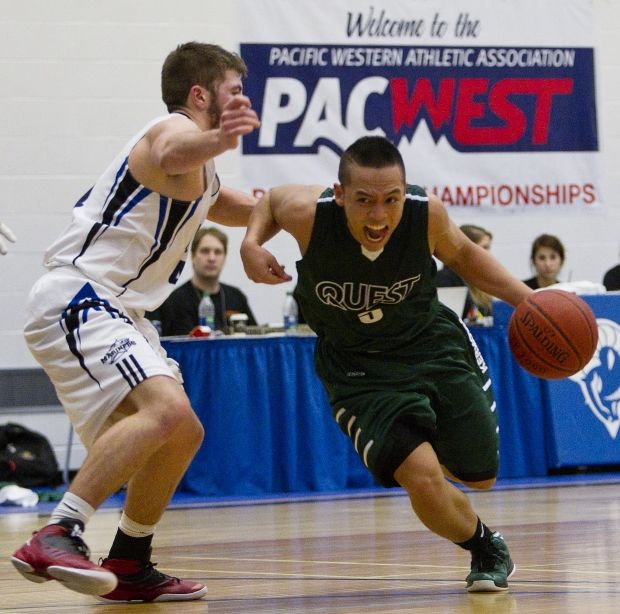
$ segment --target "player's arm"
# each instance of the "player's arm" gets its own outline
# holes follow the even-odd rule
[[[237,148],[239,137],[250,133],[260,125],[257,115],[251,108],[249,98],[238,94],[228,101],[222,112],[219,127],[203,131],[192,121],[183,115],[174,116],[154,126],[146,135],[150,155],[153,165],[162,170],[168,175],[181,175],[202,167],[207,161],[228,150]]]
[[[468,238],[449,217],[442,202],[434,195],[430,195],[429,204],[429,246],[433,254],[465,280],[493,296],[501,299],[515,306],[527,297],[533,291],[522,282],[516,278],[506,269],[486,250],[477,245]]]
[[[245,237],[241,246],[241,256],[246,273],[251,280],[261,283],[276,284],[292,280],[291,276],[285,273],[284,268],[277,260],[263,245],[272,238],[281,230],[288,232],[298,241],[302,255],[309,242],[314,220],[314,209],[317,197],[320,193],[320,188],[309,186],[289,185],[274,188],[266,193],[258,202],[251,215]]]
[[[207,214],[207,218],[211,221],[228,226],[246,226],[257,201],[255,197],[247,193],[221,186],[217,200],[210,208]]]

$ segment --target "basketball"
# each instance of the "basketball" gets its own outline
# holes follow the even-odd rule
[[[540,378],[552,380],[568,377],[584,368],[593,356],[598,340],[598,330],[595,317],[589,306],[575,294],[561,290],[550,289],[534,293],[518,305],[510,319],[508,335],[509,345],[517,363],[528,372]]]

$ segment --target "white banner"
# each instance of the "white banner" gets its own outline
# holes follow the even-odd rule
[[[241,28],[241,53],[250,71],[244,87],[260,117],[261,129],[243,139],[242,174],[246,189],[258,192],[283,182],[333,184],[340,153],[358,137],[368,134],[384,135],[399,147],[408,170],[408,181],[435,191],[452,210],[545,211],[591,210],[601,204],[595,84],[592,7],[590,0],[461,0],[375,0],[368,2],[353,0],[259,0],[239,0]]]

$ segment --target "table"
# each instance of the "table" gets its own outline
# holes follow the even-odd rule
[[[275,493],[319,492],[372,487],[375,483],[346,438],[335,424],[323,388],[315,374],[313,365],[314,337],[280,336],[184,340],[172,339],[162,341],[166,350],[180,365],[185,378],[185,389],[205,429],[205,439],[179,486],[180,490],[207,496],[248,496]],[[545,475],[547,470],[544,435],[541,425],[543,410],[543,392],[540,381],[524,372],[512,362],[504,329],[498,328],[471,329],[472,334],[488,361],[497,399],[500,430],[500,477],[515,477]]]
[[[500,446],[500,459],[499,478],[512,478],[535,477],[547,475],[548,469],[544,424],[546,419],[545,390],[546,382],[527,373],[514,361],[508,343],[507,333],[508,321],[513,309],[509,305],[496,303],[494,307],[494,325],[490,327],[473,327],[469,329],[488,365],[497,406]]]
[[[186,340],[164,339],[163,344],[169,355],[178,361],[184,374],[186,391],[206,431],[205,440],[182,481],[179,489],[206,496],[246,496],[282,493],[319,492],[372,487],[376,484],[334,422],[322,385],[314,374],[313,359],[315,337],[267,336],[258,337]],[[513,308],[498,301],[494,306],[494,326],[469,329],[488,364],[497,402],[500,442],[500,478],[522,478],[544,476],[552,469],[587,464],[620,464],[620,441],[614,438],[609,443],[607,431],[584,406],[579,383],[568,380],[546,382],[528,374],[514,362],[507,341],[507,326]],[[585,297],[596,313],[616,322],[618,336],[608,341],[616,361],[615,377],[620,367],[620,296]],[[581,417],[572,423],[577,431],[568,429],[566,417],[569,411]],[[584,435],[584,428],[600,431],[592,437]]]
[[[268,336],[260,337],[183,340],[163,340],[163,345],[170,356],[179,362],[185,379],[185,389],[205,429],[205,439],[179,486],[180,490],[207,496],[249,496],[270,493],[294,493],[331,491],[370,487],[375,483],[334,421],[323,388],[314,373],[313,356],[315,336]]]

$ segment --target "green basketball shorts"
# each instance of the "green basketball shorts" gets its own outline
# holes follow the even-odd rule
[[[481,481],[496,477],[498,466],[498,437],[494,398],[488,368],[467,328],[453,313],[443,309],[430,330],[412,340],[405,350],[367,353],[341,351],[319,337],[315,359],[317,372],[326,389],[334,416],[341,430],[348,436],[361,459],[380,484],[389,487],[398,485],[393,476],[395,470],[421,442],[431,442],[441,464],[462,481]]]

